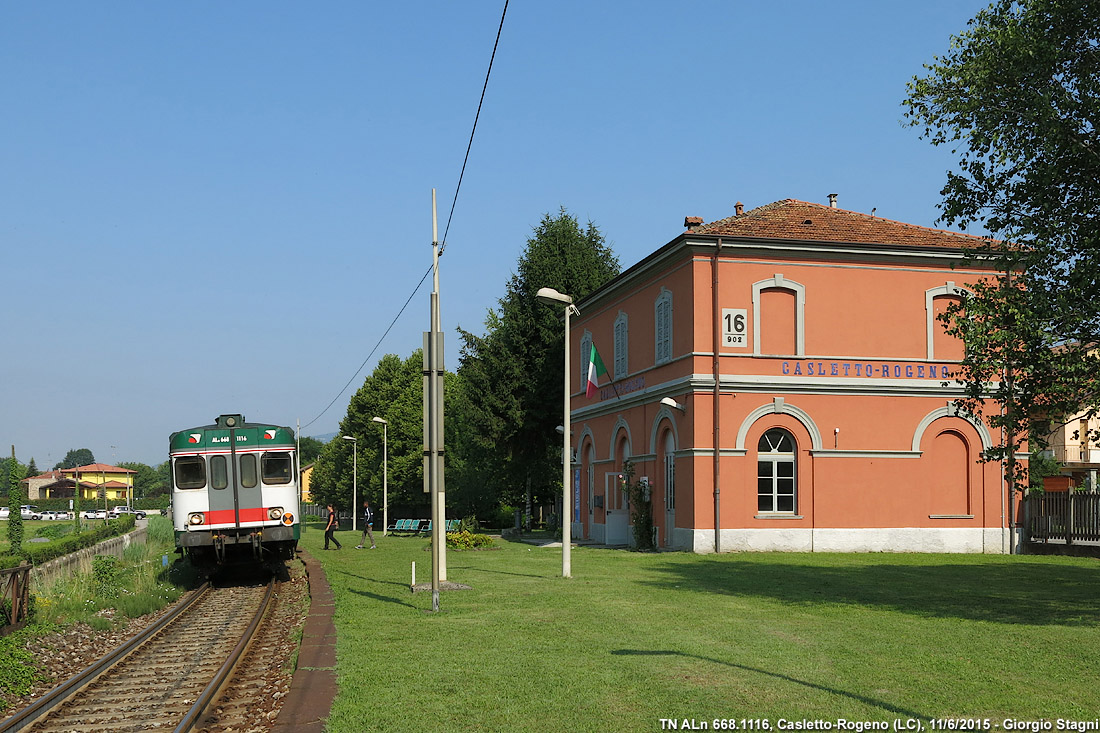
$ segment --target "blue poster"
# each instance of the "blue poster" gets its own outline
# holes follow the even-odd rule
[[[580,503],[580,468],[574,468],[574,487],[573,510],[573,522],[581,522]]]

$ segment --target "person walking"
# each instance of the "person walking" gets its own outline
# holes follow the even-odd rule
[[[325,542],[324,549],[329,550],[330,539],[336,545],[335,550],[343,549],[341,543],[335,538],[334,533],[338,526],[338,519],[332,503],[327,504],[328,515],[328,519],[325,531]]]
[[[368,500],[364,500],[362,505],[361,514],[361,520],[363,523],[363,530],[360,543],[355,549],[363,549],[365,540],[369,537],[371,542],[370,549],[376,549],[375,542],[373,536],[372,529],[373,513]]]

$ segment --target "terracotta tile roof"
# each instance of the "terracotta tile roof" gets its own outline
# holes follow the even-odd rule
[[[982,237],[913,225],[857,212],[791,199],[786,199],[764,205],[741,214],[691,228],[690,232],[698,234],[767,239],[802,240],[913,247],[932,247],[956,249],[979,246],[985,241]]]
[[[21,482],[28,482],[33,479],[54,479],[54,480],[62,478],[62,472],[57,470],[53,470],[31,477],[24,478]]]
[[[86,473],[86,472],[105,473],[137,473],[132,470],[100,463],[94,463],[75,468],[62,469],[62,474],[71,474],[75,472]]]

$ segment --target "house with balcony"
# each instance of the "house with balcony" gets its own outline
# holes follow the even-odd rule
[[[102,463],[96,463],[78,467],[51,471],[25,480],[29,499],[75,498],[79,494],[81,501],[115,501],[126,505],[132,497],[135,471]]]

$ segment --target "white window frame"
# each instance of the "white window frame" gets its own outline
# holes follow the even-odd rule
[[[937,297],[949,296],[964,299],[972,294],[968,289],[958,286],[952,281],[946,281],[944,285],[925,290],[926,324],[927,360],[932,361],[936,359],[934,352],[934,344],[936,329],[942,329],[944,325],[936,320],[934,308],[934,302]]]
[[[781,289],[793,292],[796,298],[795,323],[795,352],[792,356],[805,356],[805,286],[800,283],[787,279],[780,273],[776,273],[772,278],[756,282],[752,286],[753,324],[753,356],[762,356],[761,345],[761,292],[765,289]]]

